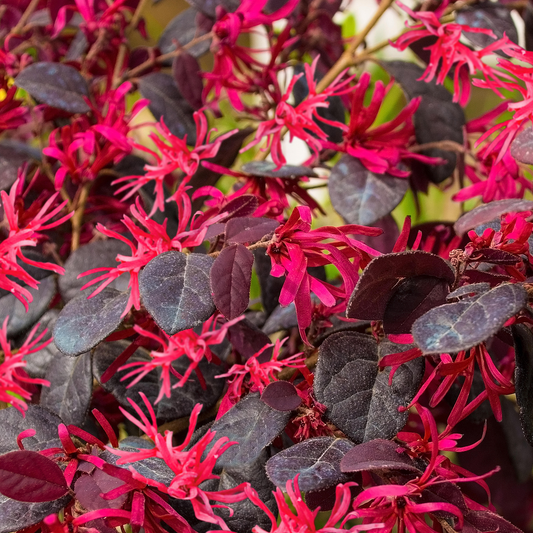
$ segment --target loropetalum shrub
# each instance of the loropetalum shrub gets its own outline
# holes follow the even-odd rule
[[[150,2],[131,0],[3,0],[0,4],[0,232],[0,533],[178,532],[300,533],[348,531],[507,533],[533,530],[533,213],[531,165],[533,161],[533,12],[530,2],[426,1],[407,6],[395,0],[366,1],[372,19],[355,31],[345,2],[334,0],[193,0],[158,36],[146,31]],[[383,15],[398,18],[401,33],[371,47],[364,42]],[[299,164],[287,139],[300,139],[308,148],[307,160]],[[440,216],[452,203],[464,213],[455,221]],[[406,60],[386,60],[391,47],[406,53]],[[429,204],[425,194],[453,190]],[[524,18],[520,37],[515,25],[516,15]]]

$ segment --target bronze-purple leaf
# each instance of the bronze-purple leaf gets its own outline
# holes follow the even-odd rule
[[[321,490],[349,480],[349,476],[343,475],[341,468],[341,459],[353,449],[354,445],[349,439],[330,437],[318,437],[305,440],[278,453],[267,461],[266,468],[267,475],[276,486],[285,489],[287,481],[299,475],[298,482],[300,490],[304,492]]]
[[[174,58],[172,68],[172,72],[178,88],[182,95],[186,99],[193,109],[197,110],[201,108],[203,104],[202,95],[203,85],[200,66],[197,60],[189,53],[183,52]]]
[[[258,198],[254,195],[242,195],[231,200],[221,209],[221,213],[226,213],[222,220],[225,221],[233,218],[242,217],[246,217],[254,213],[259,205]]]
[[[226,242],[230,244],[237,243],[254,243],[260,240],[264,237],[274,232],[279,225],[278,221],[267,218],[244,217],[233,218],[228,221],[226,225]]]
[[[50,459],[36,452],[27,450],[21,450],[8,453],[0,456],[0,493],[12,499],[19,501],[36,503],[53,501],[65,495],[69,490],[63,474],[59,466]]]
[[[227,318],[231,320],[241,315],[248,307],[254,257],[251,251],[241,244],[233,244],[223,249],[212,265],[210,273],[210,280],[213,300],[218,310]]]
[[[207,255],[195,253],[187,254],[176,251],[169,251],[157,256],[148,263],[139,276],[139,288],[143,303],[160,328],[171,335],[183,330],[192,328],[202,323],[212,315],[215,309],[211,294],[209,275],[214,259]]]
[[[511,327],[513,336],[515,352],[515,378],[516,402],[519,408],[520,423],[525,436],[529,444],[533,446],[533,334],[529,328],[523,324],[516,324]]]
[[[422,472],[419,467],[415,465],[411,458],[405,453],[398,452],[399,446],[394,442],[389,440],[379,439],[375,439],[358,445],[348,451],[341,460],[340,467],[342,472],[349,473],[380,470],[385,471],[395,470],[398,471],[408,471],[422,474]]]
[[[525,127],[515,138],[511,144],[510,151],[511,155],[518,161],[525,164],[533,164],[533,127]]]
[[[292,383],[285,381],[276,381],[269,384],[263,391],[261,398],[262,401],[274,409],[280,411],[292,411],[298,408],[301,404],[302,400],[298,393],[296,388]]]
[[[455,274],[449,264],[443,259],[436,255],[421,251],[412,251],[392,254],[386,254],[372,260],[364,271],[355,288],[349,300],[347,310],[347,317],[365,320],[383,320],[386,309],[392,294],[402,279],[419,276],[429,276],[443,280],[449,285],[455,280]]]
[[[413,323],[412,334],[415,342],[424,354],[454,353],[462,350],[466,350],[486,340],[500,330],[508,319],[517,314],[527,303],[527,292],[521,284],[503,284],[478,296],[433,308]]]
[[[73,67],[62,63],[44,62],[30,64],[20,72],[15,79],[15,84],[26,91],[37,100],[52,107],[71,113],[86,113],[91,110],[85,99],[90,95],[87,83],[83,76]]]
[[[400,203],[409,187],[408,180],[394,177],[387,174],[376,175],[370,171],[357,159],[349,155],[344,155],[332,169],[328,182],[328,187],[332,205],[348,224],[370,225],[379,219],[387,215]]]
[[[491,248],[486,248],[477,250],[470,256],[470,260],[478,261],[483,262],[495,264],[510,265],[514,265],[522,260],[521,258],[515,254],[502,250]]]
[[[279,168],[278,168],[276,164],[268,161],[253,161],[243,165],[242,171],[257,177],[268,178],[293,179],[298,179],[304,177],[317,177],[317,175],[311,167],[303,166],[285,165]]]

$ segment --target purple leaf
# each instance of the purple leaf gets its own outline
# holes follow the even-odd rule
[[[117,478],[113,477],[98,469],[95,469],[92,475],[83,475],[76,480],[74,487],[76,498],[87,511],[109,508],[116,509],[121,508],[127,499],[129,495],[123,494],[114,499],[110,500],[103,499],[99,494],[105,493],[124,485],[123,481]]]
[[[19,501],[37,503],[53,501],[65,495],[69,490],[60,467],[50,459],[34,451],[24,450],[11,452],[0,456],[0,493],[9,498]]]
[[[91,401],[93,384],[91,361],[91,351],[74,358],[58,353],[48,369],[45,377],[50,383],[50,387],[43,387],[40,404],[59,415],[65,424],[70,425],[82,426]]]
[[[265,346],[271,343],[270,337],[247,319],[244,319],[229,327],[227,336],[229,341],[237,352],[245,359],[248,359],[261,350]],[[267,356],[271,357],[272,351],[267,349],[262,353],[260,357]]]
[[[290,412],[276,411],[261,401],[258,394],[250,394],[235,405],[211,426],[211,430],[216,432],[216,439],[223,437],[228,437],[230,441],[234,441],[239,443],[232,446],[218,459],[217,463],[221,468],[234,467],[254,461],[265,447],[271,443],[284,429],[290,417]]]
[[[386,254],[372,260],[363,273],[356,286],[349,300],[347,311],[347,317],[352,318],[371,320],[382,320],[386,311],[388,303],[391,297],[391,291],[397,287],[401,279],[419,276],[430,276],[444,281],[450,285],[455,279],[455,274],[447,262],[443,259],[436,255],[421,251],[412,251],[393,254]]]
[[[173,135],[182,138],[187,134],[187,143],[194,145],[196,142],[196,127],[192,116],[193,110],[178,89],[171,75],[160,72],[154,72],[142,77],[139,82],[139,90],[142,96],[150,101],[149,108],[156,120],[162,119],[167,127]]]
[[[492,221],[505,213],[518,213],[526,211],[533,211],[533,201],[529,200],[515,199],[506,199],[491,202],[487,204],[483,204],[464,214],[454,223],[454,228],[457,235],[461,236],[470,230]]]
[[[358,240],[371,247],[385,254],[392,252],[394,246],[400,234],[397,224],[392,215],[389,214],[382,218],[373,222],[371,226],[381,228],[384,232],[378,236],[369,236],[361,235],[357,237]]]
[[[408,405],[416,393],[424,371],[424,362],[421,357],[399,367],[393,378],[392,386],[389,386],[389,372],[378,372],[378,346],[374,338],[368,335],[348,331],[334,333],[327,338],[320,347],[317,368],[315,374],[314,389],[317,400],[328,407],[326,416],[354,442],[359,443],[379,438],[392,438],[404,425],[407,419],[407,412],[402,413],[398,412],[398,407]],[[381,342],[380,347],[381,355],[404,351],[411,347],[407,345],[398,345],[388,342]]]
[[[233,218],[228,221],[226,225],[226,242],[230,244],[237,243],[254,243],[261,240],[264,237],[274,232],[279,225],[278,221],[266,218],[243,217],[239,218]]]
[[[261,329],[268,335],[270,335],[279,331],[283,330],[287,331],[294,327],[297,327],[298,324],[295,303],[293,302],[285,307],[278,305],[272,312]]]
[[[520,284],[503,284],[490,291],[469,299],[443,305],[432,309],[421,317],[417,319],[413,325],[412,334],[415,342],[424,354],[452,353],[468,349],[486,340],[500,330],[508,319],[515,315],[526,305],[528,296],[526,290]]]
[[[515,352],[515,360],[516,364],[515,373],[516,402],[519,408],[519,414],[523,432],[529,444],[533,446],[533,334],[529,328],[524,324],[516,324],[511,327],[513,336]]]
[[[286,381],[276,381],[269,384],[263,391],[261,398],[262,401],[274,409],[280,411],[292,411],[296,409],[301,405],[302,401],[301,397],[298,395],[296,387],[293,384]]]
[[[30,153],[31,147],[19,142],[7,142],[0,143],[0,190],[8,190],[17,178],[17,171],[25,162],[29,162],[33,159],[40,160],[40,154],[37,149],[37,153]],[[3,208],[0,208],[2,216],[3,214]]]
[[[378,175],[371,172],[357,159],[349,155],[343,155],[332,169],[328,182],[328,187],[332,205],[348,224],[372,225],[377,220],[389,214],[402,200],[409,186],[408,180],[394,177],[387,174]]]
[[[423,472],[413,462],[411,458],[405,453],[400,453],[398,444],[389,440],[379,439],[375,439],[355,446],[345,454],[340,463],[340,470],[346,473],[350,473],[366,471],[408,471],[420,474]]]
[[[81,74],[73,67],[62,63],[44,62],[38,62],[30,65],[23,69],[15,79],[15,84],[26,91],[38,101],[53,107],[72,113],[86,113],[91,110],[84,98],[90,96],[87,83]]]
[[[468,512],[463,514],[464,520],[463,533],[491,533],[496,531],[499,533],[522,533],[522,530],[512,524],[500,516],[487,510],[488,511],[476,511],[468,510]]]
[[[122,314],[126,307],[129,296],[129,292],[122,292],[106,287],[103,291],[92,298],[87,300],[86,295],[82,294],[72,300],[62,309],[54,327],[54,341],[58,349],[65,354],[71,356],[77,356],[92,349],[110,334],[117,329],[123,320]]]
[[[248,308],[254,256],[243,244],[234,244],[222,250],[211,267],[210,276],[211,288],[214,302],[218,310],[227,318],[231,320],[241,315]]]
[[[521,262],[521,258],[517,255],[504,250],[500,250],[491,248],[486,248],[477,250],[471,255],[469,259],[471,260],[489,263],[493,264],[512,265],[516,265],[516,263]]]
[[[275,277],[270,274],[272,265],[270,258],[265,252],[265,249],[260,248],[254,251],[255,263],[255,267],[261,290],[261,302],[264,310],[268,317],[279,305],[279,296],[284,283],[284,277]]]
[[[199,110],[203,105],[202,93],[203,89],[202,72],[198,61],[189,53],[183,52],[174,58],[172,68],[172,72],[178,88],[180,92],[194,110]]]
[[[457,299],[465,297],[469,297],[479,295],[486,292],[490,290],[491,288],[490,284],[485,282],[475,283],[461,286],[452,292],[447,295],[446,299],[449,301],[453,299]]]
[[[275,163],[267,161],[252,161],[242,166],[242,171],[249,174],[257,177],[266,178],[295,179],[299,179],[305,177],[317,177],[317,175],[312,168],[304,166],[285,165],[279,168],[278,169]]]
[[[53,342],[43,348],[25,356],[26,363],[25,370],[30,377],[44,379],[47,370],[53,360],[60,355],[59,351]],[[56,320],[60,311],[57,309],[53,309],[46,312],[39,320],[39,327],[34,335],[39,335],[46,329],[48,330],[42,339],[43,342],[52,338],[52,331]]]
[[[246,217],[254,213],[259,205],[259,201],[255,195],[242,195],[230,200],[221,210],[221,214],[227,213],[222,220],[225,221],[231,219],[231,218]]]
[[[149,262],[139,276],[139,288],[143,303],[160,328],[171,335],[183,330],[189,329],[202,323],[210,317],[216,309],[212,299],[209,278],[209,273],[214,262],[212,257],[198,253],[187,254],[176,251],[170,251],[159,255]]]
[[[321,490],[349,481],[349,477],[341,473],[341,460],[355,445],[347,439],[343,439],[331,437],[318,437],[305,440],[280,452],[268,460],[266,467],[267,474],[274,484],[282,489],[286,488],[286,482],[299,474],[298,483],[301,491],[305,492]]]
[[[516,136],[511,144],[510,151],[511,154],[518,162],[526,164],[533,164],[533,128],[529,127],[526,127]]]

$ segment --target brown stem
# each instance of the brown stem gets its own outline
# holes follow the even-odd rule
[[[112,83],[113,89],[117,89],[120,85],[122,81],[121,76],[121,71],[123,67],[126,54],[128,48],[126,43],[121,43],[118,53],[113,73],[113,81]]]
[[[39,4],[39,0],[32,0],[28,6],[16,25],[11,31],[10,34],[15,35],[19,34],[19,33],[25,25],[27,21]]]
[[[146,0],[140,0],[129,24],[127,30],[134,29],[136,28],[142,15],[142,12],[146,3]]]
[[[80,192],[78,200],[76,204],[77,205],[74,216],[71,218],[72,232],[72,237],[71,250],[74,251],[79,248],[80,242],[81,229],[83,222],[84,213],[92,182],[88,182],[83,185]]]

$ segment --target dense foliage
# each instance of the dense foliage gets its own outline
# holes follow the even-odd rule
[[[331,533],[342,531],[509,533],[533,530],[533,178],[533,5],[528,1],[426,0],[408,7],[397,0],[365,1],[373,16],[360,25],[342,0],[194,0],[159,33],[149,25],[150,0],[1,0],[0,5],[0,423],[0,533],[199,532],[229,530],[238,533]],[[396,17],[403,31],[371,47],[366,41],[384,15]],[[288,139],[303,142],[307,155],[298,160]],[[405,60],[386,60],[392,47],[405,55]],[[448,203],[463,214],[450,221]]]

